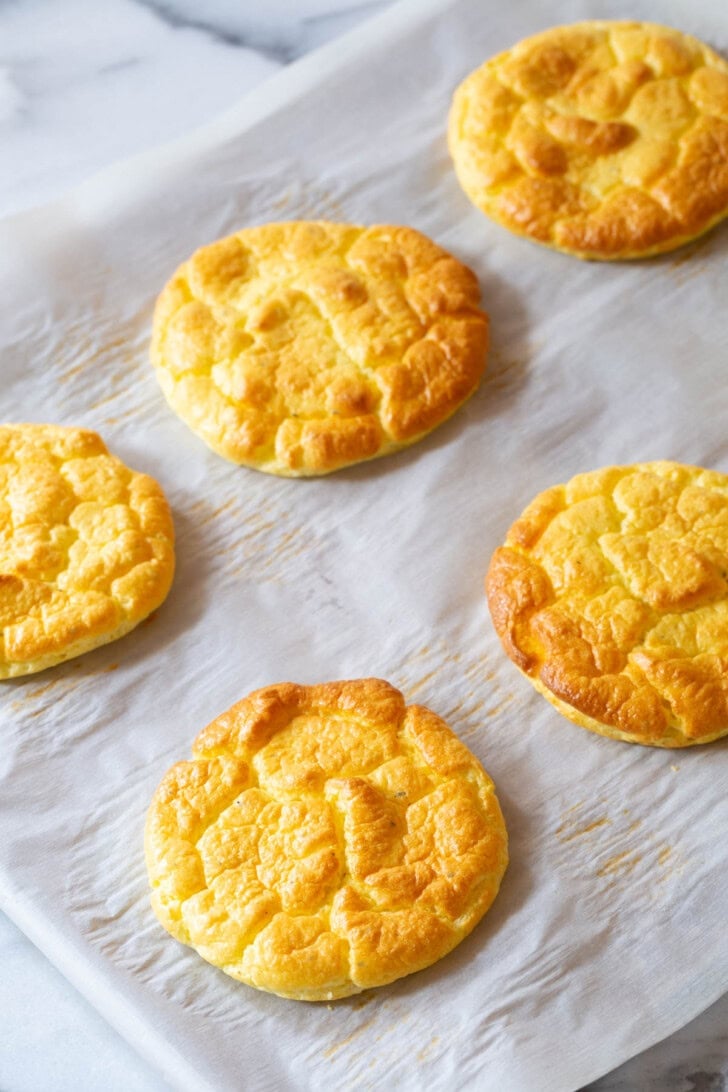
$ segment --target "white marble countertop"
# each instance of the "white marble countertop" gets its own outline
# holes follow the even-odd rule
[[[108,164],[178,136],[203,123],[283,66],[389,6],[389,0],[222,0],[62,0],[18,0],[0,5],[0,217],[49,201]],[[6,917],[0,914],[0,1009],[3,1019],[0,1092],[159,1092],[167,1086],[58,973]],[[590,1092],[724,1092],[728,1087],[728,994],[688,1026],[590,1086]]]

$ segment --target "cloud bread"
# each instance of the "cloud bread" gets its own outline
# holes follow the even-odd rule
[[[538,495],[509,530],[505,545],[494,552],[485,583],[493,622],[508,655],[535,686],[562,714],[581,726],[617,739],[661,747],[682,747],[709,742],[728,734],[728,476],[712,471],[665,461],[612,467],[577,476]]]
[[[258,690],[212,722],[195,740],[192,761],[175,764],[157,788],[147,818],[145,844],[154,911],[165,928],[211,963],[249,985],[300,1001],[332,1000],[385,984],[432,964],[454,948],[476,925],[496,896],[507,862],[507,835],[492,783],[476,759],[438,716],[422,706],[406,707],[402,694],[383,680],[368,679],[307,686],[284,683]]]
[[[411,445],[451,415],[475,390],[484,370],[488,338],[488,319],[479,307],[479,284],[470,270],[423,235],[407,227],[369,227],[323,222],[284,222],[248,228],[200,249],[179,268],[160,296],[155,311],[151,355],[160,384],[172,409],[215,451],[233,462],[285,477],[319,475]]]
[[[645,22],[592,21],[548,29],[492,58],[466,78],[455,94],[449,121],[449,141],[457,175],[468,197],[486,214],[513,232],[585,259],[636,259],[673,249],[703,233],[728,214],[728,63],[697,39],[669,28]]]
[[[91,431],[51,425],[21,424],[0,427],[0,679],[36,672],[123,636],[163,602],[172,581],[174,566],[173,527],[168,504],[158,484],[148,476],[131,470],[110,454],[100,437]]]

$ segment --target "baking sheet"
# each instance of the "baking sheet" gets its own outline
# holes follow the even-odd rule
[[[599,465],[665,457],[727,470],[724,312],[728,237],[725,226],[687,249],[646,263],[589,265],[516,239],[471,208],[450,170],[443,129],[451,91],[484,57],[549,24],[591,17],[642,17],[682,26],[725,52],[727,32],[720,4],[547,2],[405,3],[279,76],[195,137],[106,172],[57,205],[0,223],[1,416],[98,428],[115,454],[164,483],[176,517],[179,566],[172,594],[152,620],[121,641],[40,675],[1,686],[0,905],[177,1089],[273,1089],[469,1087],[564,1092],[588,1082],[684,1024],[728,989],[725,902],[728,741],[681,753],[622,746],[573,727],[533,692],[500,650],[482,597],[482,576],[508,525],[538,490]],[[142,824],[151,792],[206,722],[254,687],[285,679],[305,682],[379,674],[446,717],[494,776],[509,827],[512,859],[499,900],[471,937],[438,965],[379,991],[330,1005],[293,1004],[237,985],[166,935],[149,911],[142,852]],[[227,464],[207,450],[167,409],[146,359],[151,309],[162,282],[194,247],[244,224],[305,217],[407,223],[429,234],[475,268],[494,325],[489,371],[480,391],[452,420],[410,451],[316,481],[281,481]]]

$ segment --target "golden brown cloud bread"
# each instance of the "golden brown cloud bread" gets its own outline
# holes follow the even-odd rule
[[[593,21],[551,28],[492,58],[466,78],[455,94],[449,122],[449,143],[460,184],[477,207],[509,230],[584,259],[637,259],[672,249],[702,234],[728,214],[728,63],[696,38],[652,23]]]
[[[318,476],[350,464],[387,454],[414,442],[450,416],[475,391],[484,369],[488,337],[487,317],[479,308],[479,287],[473,272],[424,236],[407,227],[365,227],[324,222],[288,222],[248,228],[199,250],[179,269],[160,295],[155,312],[151,357],[169,405],[212,449],[233,462],[282,476]]]
[[[173,527],[169,508],[159,485],[148,476],[131,470],[110,454],[99,436],[87,430],[50,425],[20,424],[0,427],[0,679],[36,672],[121,637],[139,623],[166,598],[174,571]]]
[[[606,468],[580,475],[539,495],[510,529],[504,546],[495,551],[485,583],[493,622],[509,656],[547,699],[576,724],[621,740],[665,747],[680,747],[709,742],[728,733],[728,475],[667,461]]]
[[[454,948],[476,925],[496,896],[507,862],[507,835],[492,783],[477,760],[438,716],[422,706],[406,707],[402,694],[384,681],[368,679],[309,686],[282,684],[258,690],[211,723],[193,744],[193,760],[174,765],[157,789],[148,814],[145,843],[154,910],[166,929],[226,973],[252,986],[297,1000],[332,1000],[385,984],[432,964]]]

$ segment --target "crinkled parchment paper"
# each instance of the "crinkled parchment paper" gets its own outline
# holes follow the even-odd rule
[[[679,25],[725,51],[728,35],[722,4],[548,2],[407,3],[278,77],[194,138],[106,172],[55,206],[0,224],[2,418],[81,424],[100,430],[114,453],[163,482],[173,505],[178,536],[179,571],[170,598],[151,621],[121,641],[33,678],[2,684],[0,905],[175,1087],[190,1089],[466,1088],[566,1092],[603,1073],[686,1022],[728,989],[725,901],[728,809],[728,741],[684,752],[650,750],[609,741],[570,725],[533,691],[500,650],[481,593],[484,572],[508,525],[538,490],[600,465],[666,457],[728,471],[725,297],[728,233],[725,226],[682,252],[632,264],[586,264],[515,238],[470,207],[450,168],[444,132],[451,91],[486,56],[547,25],[591,16],[630,15]],[[437,966],[376,992],[328,1006],[288,1002],[238,985],[166,936],[149,911],[142,851],[144,812],[157,782],[205,723],[252,688],[288,678],[303,682],[379,674],[447,718],[495,778],[511,834],[512,862],[497,902],[471,937]],[[476,269],[494,326],[488,377],[469,404],[427,440],[404,453],[313,481],[282,481],[228,464],[207,450],[166,407],[146,359],[151,311],[158,288],[194,247],[244,224],[304,217],[407,223],[429,234]]]

